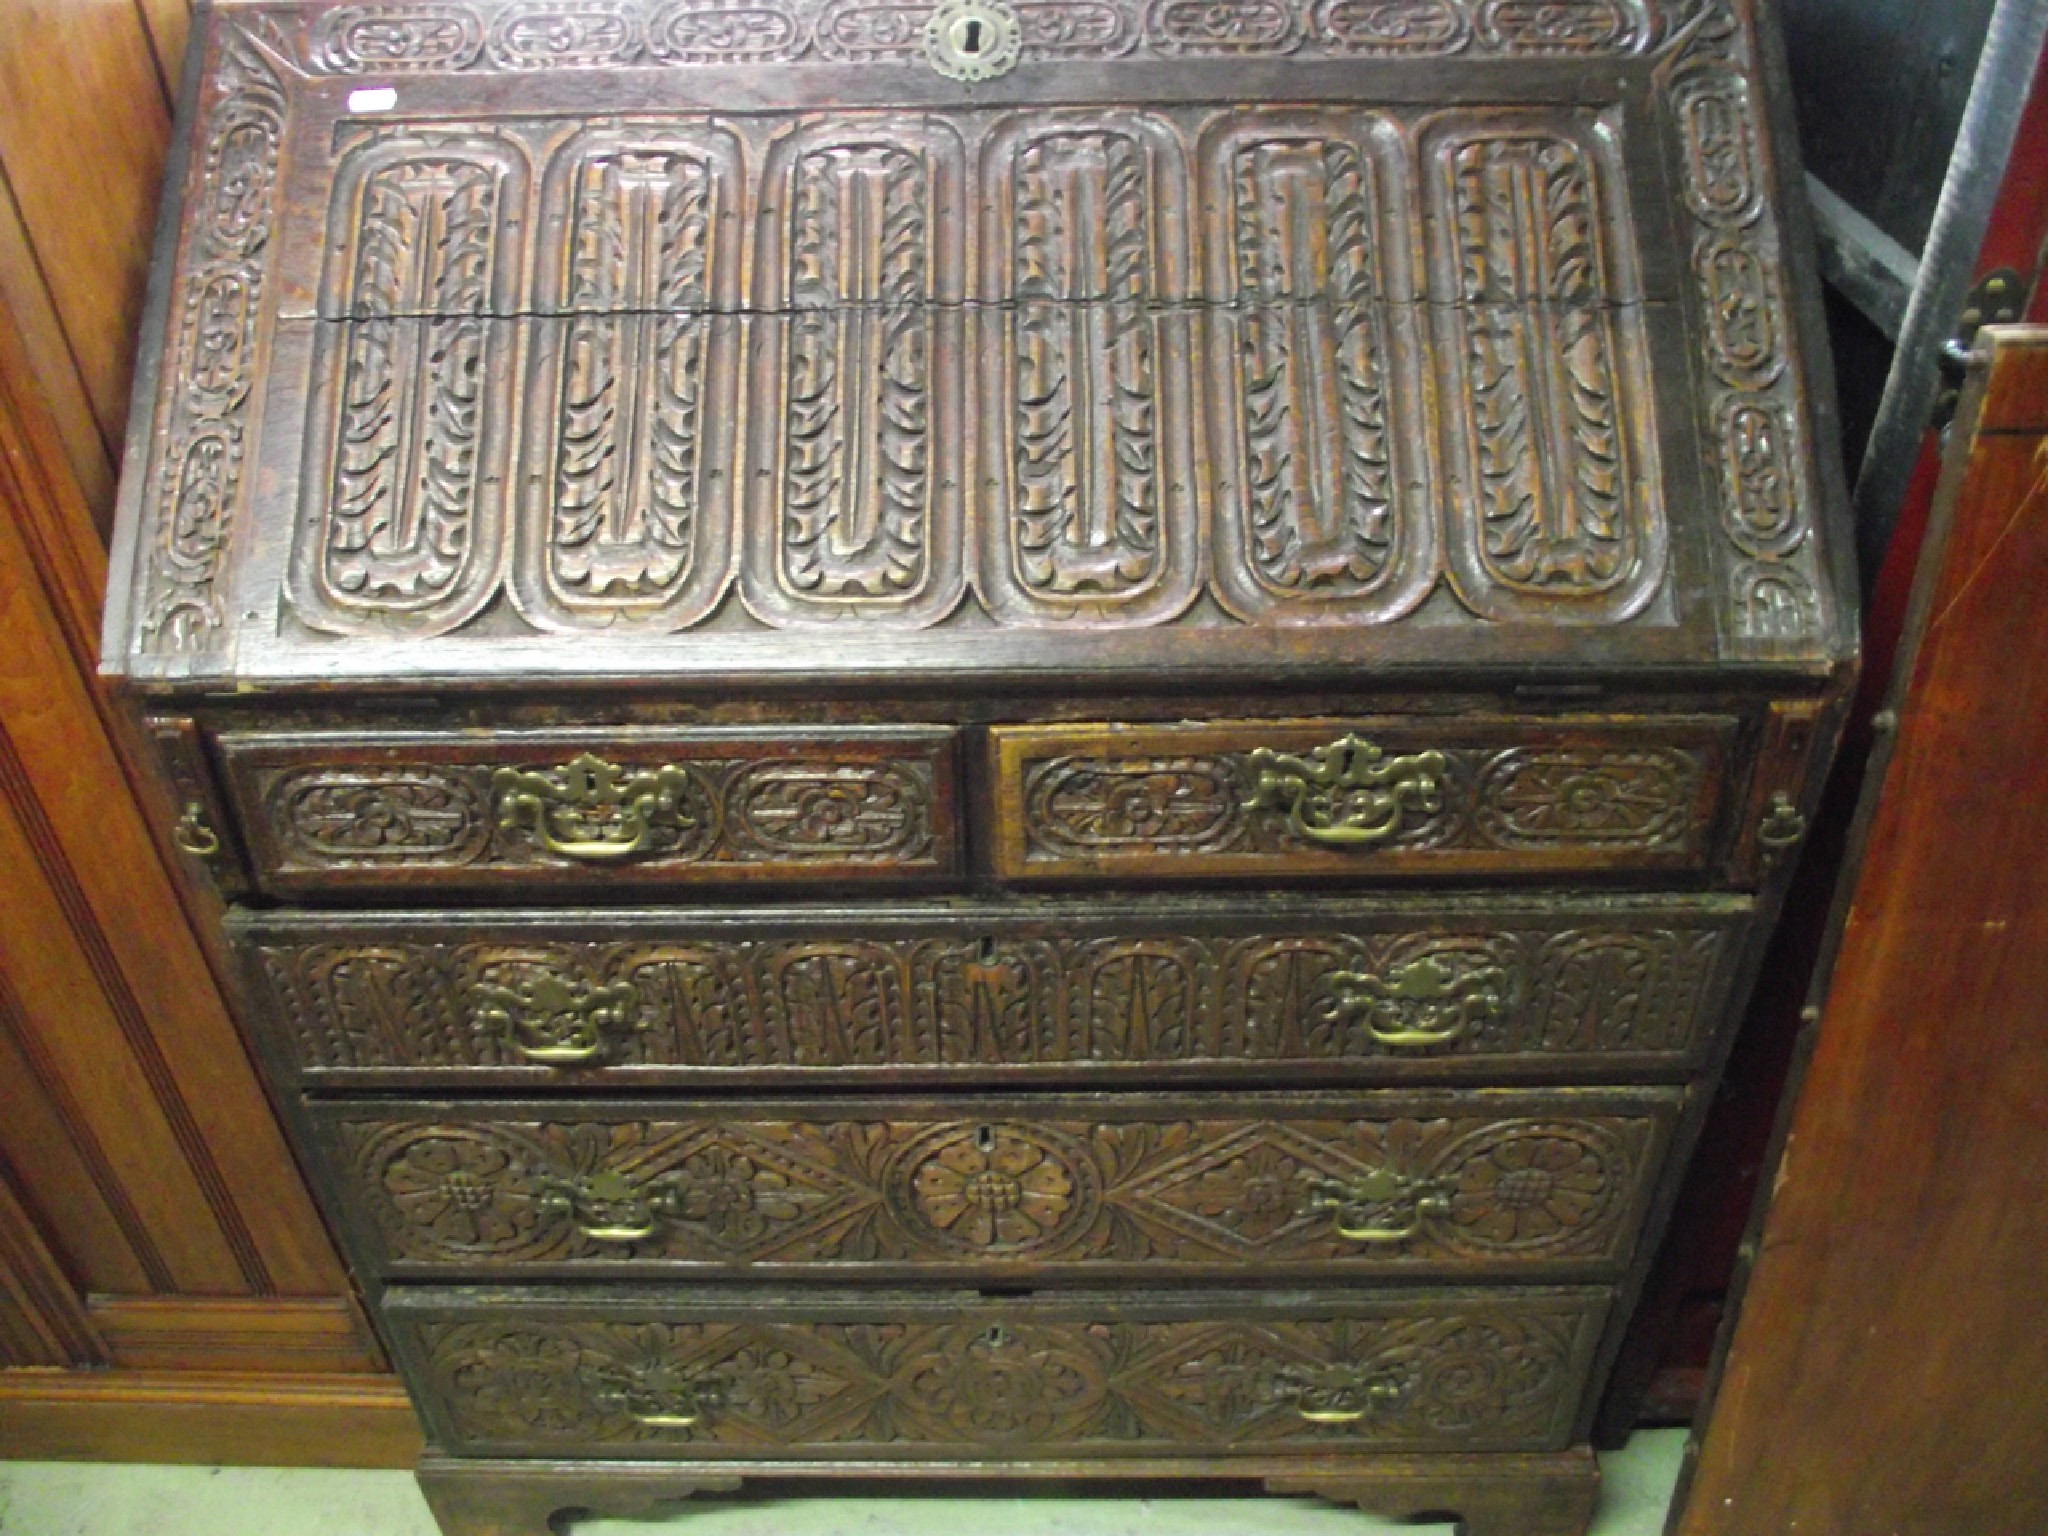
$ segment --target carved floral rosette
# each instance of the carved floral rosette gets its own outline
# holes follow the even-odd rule
[[[731,1121],[393,1121],[357,1114],[336,1118],[346,1201],[370,1219],[393,1262],[429,1266],[623,1263],[716,1266],[898,1262],[973,1268],[1016,1264],[1201,1266],[1346,1261],[1382,1268],[1489,1268],[1549,1261],[1612,1266],[1624,1255],[1662,1143],[1654,1115],[1503,1115],[1498,1117],[1064,1122],[1040,1120],[748,1119],[742,1111]]]

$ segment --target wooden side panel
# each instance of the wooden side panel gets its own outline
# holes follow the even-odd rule
[[[183,0],[155,0],[148,6],[70,3],[66,0],[0,0],[0,239],[0,298],[30,321],[24,328],[39,342],[36,375],[65,425],[66,454],[102,519],[110,511],[114,454],[126,421],[133,355],[156,205],[170,137],[170,96],[188,17]]]
[[[2041,646],[2039,596],[2048,580],[2048,443],[2039,399],[2023,410],[2013,387],[2039,388],[2048,332],[2001,338],[1988,391],[1995,405],[1955,457],[1914,605],[1917,649],[1894,696],[1899,732],[1881,790],[1865,800],[1867,840],[1811,1062],[1791,1120],[1755,1264],[1678,1530],[1684,1536],[1852,1536],[1906,1530],[1920,1536],[2029,1536],[2047,1526],[2048,1336],[2040,1326],[2040,1255],[2048,1249],[2048,1045],[2038,1006],[2048,975],[2048,652]]]

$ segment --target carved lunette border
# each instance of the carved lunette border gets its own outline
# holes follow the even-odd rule
[[[188,228],[177,281],[169,297],[162,376],[170,382],[157,401],[150,470],[143,488],[133,650],[175,671],[175,659],[221,651],[229,628],[222,582],[255,434],[250,419],[263,333],[278,184],[278,163],[286,128],[287,93],[275,59],[248,31],[232,22],[221,25],[204,91],[212,107],[197,145],[184,212]]]
[[[1691,318],[1699,350],[1695,386],[1719,537],[1714,539],[1715,609],[1726,654],[1746,659],[1795,659],[1820,655],[1831,626],[1830,601],[1819,548],[1819,493],[1801,388],[1805,372],[1789,293],[1786,239],[1775,209],[1784,189],[1762,110],[1754,0],[1691,0],[1656,71],[1674,144],[1688,226]]]

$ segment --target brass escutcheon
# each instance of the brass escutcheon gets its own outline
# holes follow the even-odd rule
[[[1474,1022],[1498,1018],[1505,1010],[1506,976],[1498,966],[1483,965],[1461,972],[1438,955],[1426,955],[1379,975],[1350,971],[1334,972],[1329,978],[1337,1010],[1344,1015],[1365,1014],[1366,1029],[1376,1043],[1391,1048],[1419,1048],[1452,1043],[1462,1038]]]
[[[1017,12],[1004,0],[944,0],[929,17],[922,33],[927,60],[936,73],[967,84],[996,78],[1013,70],[1021,54],[1022,28]]]

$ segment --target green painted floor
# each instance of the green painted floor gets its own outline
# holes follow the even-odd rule
[[[435,1526],[409,1474],[393,1472],[0,1462],[0,1532],[7,1536],[436,1536]],[[1449,1526],[1392,1526],[1313,1500],[1162,1498],[842,1499],[742,1498],[698,1501],[659,1521],[578,1521],[573,1536],[648,1536],[672,1530],[683,1536],[1283,1536],[1448,1536]],[[1684,1431],[1639,1432],[1622,1452],[1602,1458],[1606,1474],[1602,1509],[1592,1536],[1658,1536],[1676,1477]]]

